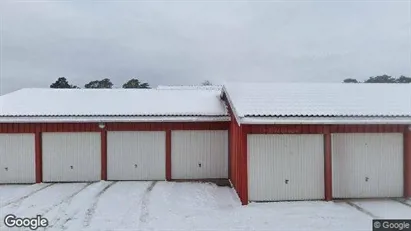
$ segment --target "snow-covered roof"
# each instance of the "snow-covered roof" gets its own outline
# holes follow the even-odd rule
[[[270,119],[274,122],[280,118],[289,117],[407,117],[411,118],[411,84],[358,84],[336,83],[226,83],[223,90],[226,95],[237,118],[244,118],[242,122],[268,123]],[[257,119],[263,117],[266,119],[260,120]]]
[[[157,89],[162,90],[210,90],[221,91],[223,87],[222,85],[161,85],[157,86]]]
[[[192,120],[200,120],[196,117],[220,119],[223,120],[227,115],[226,107],[220,99],[220,93],[212,91],[164,91],[153,89],[24,89],[0,96],[0,121],[5,120],[10,120],[10,117],[28,117],[33,119],[40,118],[44,121],[51,117],[88,117],[88,121],[94,118],[115,117],[122,117],[128,121],[137,119],[132,117],[146,118],[149,120],[185,120],[181,117],[186,117]],[[121,118],[117,118],[116,121],[121,120]]]

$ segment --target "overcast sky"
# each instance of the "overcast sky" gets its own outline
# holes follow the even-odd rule
[[[65,76],[72,83],[83,87],[85,83],[97,79],[110,78],[117,88],[130,78],[135,77],[152,85],[167,85],[198,84],[207,79],[217,84],[227,81],[327,82],[338,82],[347,77],[361,79],[382,74],[411,76],[411,1],[262,1],[258,2],[236,1],[155,1],[8,1],[0,0],[1,28],[1,78],[0,87],[3,94],[18,89],[28,87],[47,87],[60,76]]]

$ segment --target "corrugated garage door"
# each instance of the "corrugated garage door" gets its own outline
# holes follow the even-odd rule
[[[165,132],[157,132],[145,131],[143,132],[108,132],[107,140],[108,144],[107,162],[108,168],[108,180],[165,180],[165,155],[166,151],[165,144]]]
[[[92,132],[72,132],[68,133],[43,133],[42,136],[43,174],[43,182],[78,182],[97,181],[101,179],[101,140],[100,133]]]
[[[332,134],[332,159],[333,181],[333,198],[362,198],[385,197],[402,197],[403,193],[403,135],[400,133],[387,133],[383,134],[377,133],[358,133],[354,134]]]
[[[0,183],[35,183],[35,138],[34,134],[0,134]]]
[[[228,178],[228,131],[172,131],[172,179],[200,179],[223,178]]]
[[[270,201],[293,200],[301,200],[324,199],[324,156],[323,135],[262,135],[248,135],[248,179],[249,201]]]

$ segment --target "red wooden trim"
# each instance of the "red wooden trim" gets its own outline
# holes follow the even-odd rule
[[[110,131],[154,131],[177,130],[228,130],[230,122],[226,121],[227,122],[167,122],[147,123],[143,122],[129,123],[106,123],[107,130]]]
[[[241,179],[239,179],[243,182],[241,183],[242,187],[241,194],[240,198],[243,205],[247,205],[249,201],[248,200],[248,167],[247,158],[248,154],[247,149],[247,133],[244,131],[240,129],[241,133],[240,138],[241,154],[241,167],[239,170],[241,173]]]
[[[328,131],[328,133],[324,134],[324,176],[325,196],[325,200],[327,201],[331,201],[332,199],[332,150],[331,135]]]
[[[228,130],[230,122],[228,121],[221,122],[175,122],[177,123],[169,122],[134,123],[106,123],[106,130],[111,131],[164,131],[168,129],[175,130]],[[101,132],[98,123],[0,123],[0,133],[33,133],[37,131],[46,132]]]
[[[46,132],[99,132],[100,130],[97,123],[0,123],[0,133],[33,133],[37,131]]]
[[[166,133],[166,158],[165,156],[166,162],[166,167],[165,165],[166,171],[166,180],[169,181],[172,179],[171,172],[172,165],[171,161],[171,130],[167,130]]]
[[[332,126],[326,125],[242,125],[250,134],[324,134],[324,128],[329,127],[331,133],[401,133],[405,130],[403,125],[330,125]]]
[[[233,133],[232,129],[232,125],[233,121],[232,123],[231,121],[227,132],[228,138],[227,155],[227,165],[228,163],[227,170],[228,171],[227,173],[228,179],[231,179],[231,148],[231,141]],[[235,121],[233,122],[235,123]]]
[[[106,130],[111,131],[164,131],[168,129],[175,130],[228,130],[230,125],[229,121],[223,122],[179,122],[175,123],[171,122],[131,123],[106,123]],[[0,123],[0,133],[33,133],[37,131],[46,132],[99,132],[100,130],[98,123],[28,123],[22,124],[4,123]],[[322,134],[324,125],[241,125],[249,134]],[[402,125],[331,125],[331,133],[357,133],[362,132],[371,133],[376,132],[381,133],[385,132],[392,133],[403,133],[406,126]]]
[[[107,131],[105,130],[101,130],[101,180],[107,180]]]
[[[42,141],[41,134],[40,132],[36,132],[35,135],[35,173],[36,183],[41,183],[42,181]]]
[[[323,125],[242,125],[247,132],[247,133],[252,134],[322,134],[323,132]]]
[[[411,130],[407,129],[404,134],[404,197],[409,198],[411,198]]]

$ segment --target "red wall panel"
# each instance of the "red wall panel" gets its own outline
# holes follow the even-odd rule
[[[240,199],[242,204],[244,205],[248,204],[248,190],[247,159],[247,135],[244,131],[244,126],[240,126],[237,122],[229,103],[224,94],[223,99],[226,103],[231,119],[229,127],[229,171],[230,169],[229,176],[230,180]],[[249,128],[252,129],[252,127]]]
[[[247,165],[246,146],[247,142],[245,133],[243,133],[242,128],[238,125],[233,115],[230,126],[229,148],[230,152],[229,154],[230,174],[230,179],[234,187],[237,192],[242,203],[244,205],[248,203],[248,189],[247,185],[248,181],[247,174]]]

